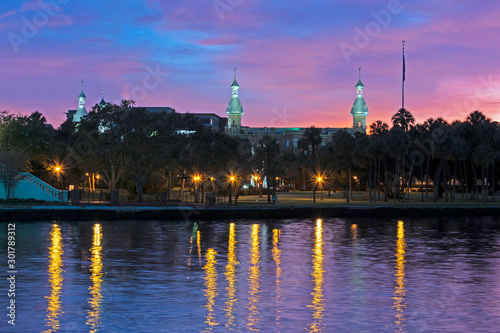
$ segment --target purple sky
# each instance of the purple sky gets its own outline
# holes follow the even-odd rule
[[[85,0],[17,1],[9,0],[0,2],[0,109],[18,113],[42,112],[55,127],[62,122],[68,109],[76,109],[81,79],[85,79],[84,91],[87,96],[87,110],[101,100],[101,88],[105,87],[105,100],[117,103],[126,98],[134,98],[139,106],[170,106],[180,112],[207,112],[225,116],[225,109],[230,99],[233,67],[237,66],[241,100],[244,110],[243,125],[289,127],[301,126],[338,127],[351,125],[350,109],[355,98],[358,67],[362,65],[362,80],[365,86],[365,98],[369,109],[368,124],[379,119],[388,122],[401,105],[401,87],[402,67],[401,40],[406,40],[406,106],[420,123],[430,117],[442,116],[449,120],[463,119],[472,111],[479,109],[495,120],[500,120],[500,43],[500,3],[493,1],[440,0],[398,1],[361,0],[343,1],[321,0],[274,1],[252,0],[163,1],[139,0],[131,2]]]

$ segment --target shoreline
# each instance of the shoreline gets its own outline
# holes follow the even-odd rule
[[[386,218],[421,217],[458,216],[500,216],[500,206],[462,207],[417,206],[405,207],[383,206],[306,206],[266,207],[210,206],[186,206],[75,206],[43,206],[21,207],[0,207],[0,222],[70,221],[108,221],[131,220],[161,220],[165,221],[184,220],[216,220],[253,219],[284,219],[297,218],[362,217]]]

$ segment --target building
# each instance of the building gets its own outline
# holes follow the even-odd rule
[[[296,128],[274,127],[251,127],[242,125],[243,108],[239,96],[239,91],[240,87],[236,79],[236,67],[235,69],[234,80],[231,85],[232,95],[226,109],[226,113],[228,117],[228,123],[226,127],[226,133],[248,139],[252,142],[256,141],[261,137],[265,135],[270,135],[278,142],[283,149],[289,148],[296,149],[299,141],[307,129],[300,127]],[[360,74],[361,68],[359,68],[359,80],[356,85],[356,97],[351,110],[351,114],[353,117],[353,128],[319,128],[324,145],[332,135],[341,130],[344,130],[353,134],[356,132],[366,133],[366,118],[368,115],[368,109],[363,96],[364,85],[361,81]]]
[[[298,142],[308,128],[300,127],[291,128],[279,127],[251,127],[242,125],[242,117],[244,114],[242,104],[239,98],[239,91],[240,87],[237,81],[235,67],[234,72],[234,79],[231,85],[231,98],[227,106],[226,111],[227,118],[213,113],[190,113],[194,116],[199,119],[202,124],[210,128],[215,132],[225,132],[230,135],[234,135],[254,142],[264,135],[269,135],[276,139],[283,149],[288,148],[294,149],[298,147]],[[361,69],[360,67],[358,81],[355,86],[356,90],[356,97],[351,110],[351,114],[353,118],[353,128],[319,128],[323,143],[327,142],[333,134],[341,130],[347,131],[353,134],[357,132],[366,133],[366,119],[369,112],[363,94],[364,86],[361,80]],[[82,90],[78,98],[78,110],[68,110],[67,114],[67,118],[77,122],[83,117],[88,114],[85,107],[86,97],[83,91],[83,79],[82,81]],[[176,112],[173,108],[169,107],[153,106],[144,107],[147,111],[154,112]],[[104,98],[104,87],[101,101],[98,105],[102,107],[106,105]]]

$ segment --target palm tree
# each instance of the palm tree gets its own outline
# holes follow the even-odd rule
[[[399,182],[400,176],[399,165],[401,160],[405,161],[404,160],[404,156],[408,151],[410,140],[408,133],[404,132],[402,128],[398,126],[394,126],[389,132],[387,138],[387,148],[390,153],[395,159],[395,164],[393,185],[394,203],[396,203],[396,198],[399,191]]]
[[[346,175],[346,182],[345,186],[347,203],[349,203],[349,170],[352,160],[354,152],[355,144],[355,140],[353,136],[349,133],[343,130],[336,133],[332,136],[332,140],[336,157],[336,158],[340,160],[343,165],[345,169]]]
[[[309,128],[307,128],[303,135],[303,137],[312,150],[312,154],[313,160],[315,160],[317,148],[321,143],[322,141],[321,135],[321,130],[312,126]]]
[[[388,124],[380,120],[377,120],[377,121],[371,124],[370,127],[370,135],[385,135],[388,131],[389,129]]]
[[[393,123],[393,126],[398,126],[402,128],[405,132],[408,132],[410,128],[414,125],[415,121],[415,119],[411,113],[407,110],[403,108],[402,108],[398,110],[398,111],[391,119]]]

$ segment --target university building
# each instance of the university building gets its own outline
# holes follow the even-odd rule
[[[270,135],[278,142],[283,149],[296,149],[299,141],[308,128],[268,127],[251,127],[242,125],[242,118],[244,114],[243,108],[239,96],[239,91],[240,87],[236,79],[236,69],[235,69],[233,82],[230,87],[232,92],[231,98],[227,106],[226,111],[227,118],[213,113],[191,113],[204,125],[209,127],[216,132],[221,132],[247,139],[251,142],[255,142],[264,135]],[[353,118],[353,127],[349,128],[319,128],[324,143],[328,141],[333,134],[341,130],[344,130],[353,134],[357,132],[366,133],[366,119],[369,112],[363,96],[364,87],[359,73],[359,79],[355,86],[356,90],[356,97],[351,109],[351,114]],[[85,105],[86,101],[86,97],[83,91],[83,79],[82,82],[82,90],[78,98],[78,110],[68,110],[67,114],[67,118],[77,122],[87,114]],[[175,110],[170,107],[143,107],[150,112],[174,112]],[[103,97],[98,105],[103,106],[106,104],[104,100],[104,90]]]
[[[270,135],[279,142],[282,149],[291,148],[296,149],[299,141],[307,129],[307,128],[268,127],[251,127],[242,125],[242,117],[244,113],[242,105],[239,96],[239,85],[236,79],[236,68],[235,70],[234,82],[231,85],[232,95],[231,99],[226,109],[226,113],[228,117],[228,123],[225,131],[230,135],[234,135],[248,139],[252,142],[256,141],[261,137],[265,135]],[[364,86],[359,75],[359,79],[356,85],[356,97],[351,110],[351,114],[353,118],[353,128],[319,128],[323,143],[326,143],[333,134],[341,130],[344,130],[353,134],[356,132],[366,133],[366,118],[368,115],[368,109],[365,101],[363,95]]]

